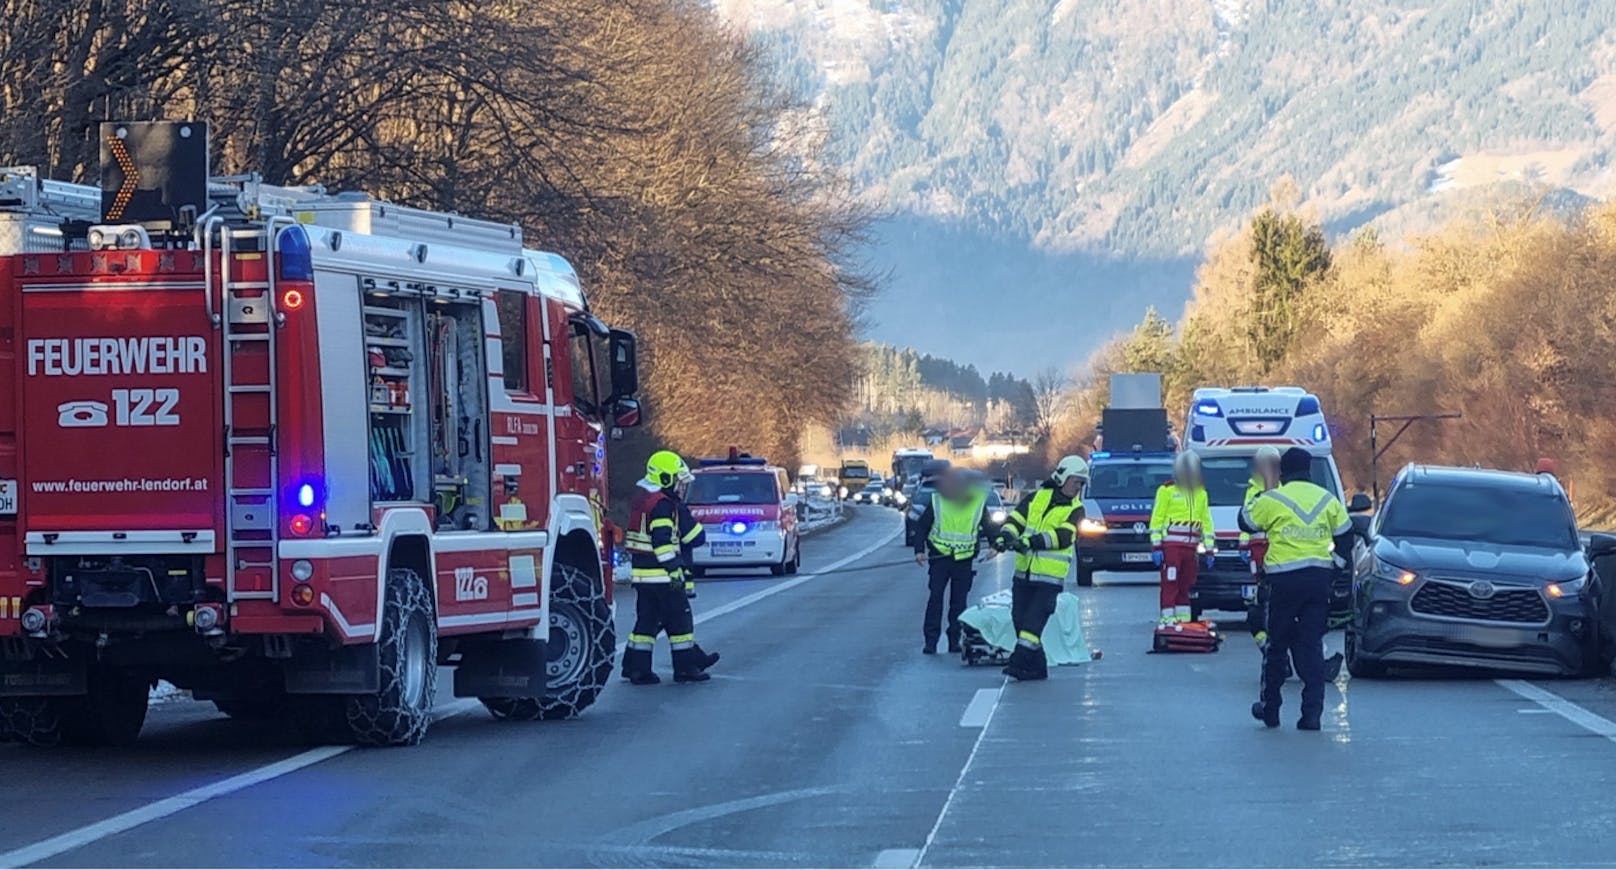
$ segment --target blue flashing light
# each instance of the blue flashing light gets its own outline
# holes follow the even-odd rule
[[[315,487],[309,483],[304,483],[297,489],[297,501],[300,506],[306,508],[310,508],[315,504],[316,496]]]
[[[729,531],[735,535],[742,535],[747,531],[748,526],[745,522],[739,521],[734,521],[729,526]]]
[[[1094,452],[1090,454],[1090,460],[1105,459],[1112,455],[1108,452]]]
[[[1321,413],[1321,409],[1318,399],[1313,396],[1305,396],[1299,401],[1295,412],[1296,416],[1314,415]]]
[[[300,224],[282,229],[277,236],[276,249],[277,268],[280,280],[312,281],[313,275],[311,245],[307,232]]]
[[[1194,412],[1196,415],[1213,417],[1222,417],[1222,412],[1221,407],[1214,401],[1202,401],[1195,404]]]
[[[1313,439],[1318,442],[1327,441],[1328,433],[1325,424],[1321,423],[1313,426]]]

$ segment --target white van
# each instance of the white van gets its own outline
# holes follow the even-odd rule
[[[1202,610],[1244,611],[1255,593],[1249,566],[1240,558],[1238,516],[1249,480],[1252,458],[1261,446],[1272,446],[1282,451],[1299,446],[1313,455],[1311,479],[1346,502],[1342,482],[1333,455],[1330,429],[1317,397],[1298,386],[1270,387],[1201,388],[1194,392],[1184,430],[1183,449],[1198,454],[1204,471],[1215,529],[1217,552],[1213,570],[1201,572],[1191,600],[1197,620]]]

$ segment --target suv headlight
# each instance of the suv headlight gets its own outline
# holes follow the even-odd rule
[[[1107,530],[1107,524],[1103,521],[1085,517],[1079,521],[1078,531],[1081,535],[1090,536],[1104,535]]]
[[[1408,587],[1414,584],[1418,577],[1415,572],[1396,566],[1377,558],[1374,562],[1374,572],[1378,578],[1401,587]]]
[[[1581,576],[1573,579],[1548,583],[1545,588],[1545,592],[1549,598],[1554,599],[1569,597],[1574,597],[1580,594],[1586,585],[1587,576]]]
[[[1008,513],[1002,509],[993,509],[990,514],[990,520],[995,524],[1002,524],[1008,519]]]

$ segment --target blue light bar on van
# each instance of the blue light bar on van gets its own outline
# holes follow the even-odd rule
[[[1214,401],[1202,401],[1195,404],[1194,413],[1201,416],[1222,417],[1221,407]]]
[[[1089,457],[1091,460],[1106,459],[1112,455],[1108,452],[1092,452]]]
[[[1296,416],[1312,415],[1321,413],[1320,403],[1316,397],[1310,396],[1305,396],[1299,401],[1295,412]]]

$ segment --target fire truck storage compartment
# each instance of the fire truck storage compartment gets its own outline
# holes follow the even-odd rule
[[[365,294],[363,309],[368,391],[370,491],[374,502],[430,502],[436,507],[440,530],[487,529],[487,504],[490,481],[484,421],[487,410],[480,300],[409,297],[371,291]]]

